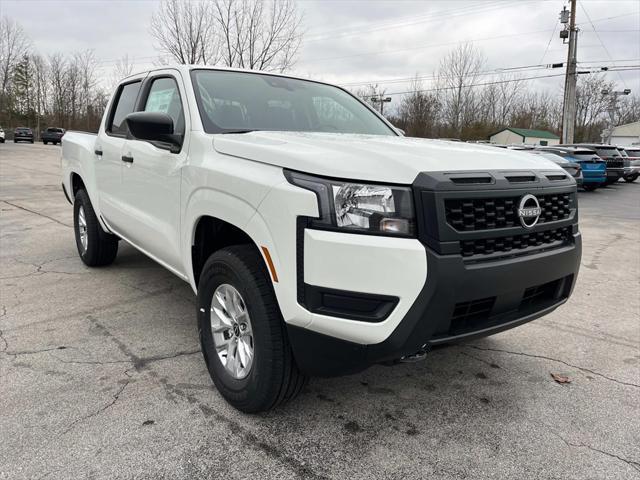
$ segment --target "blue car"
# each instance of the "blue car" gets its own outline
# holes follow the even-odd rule
[[[588,191],[594,190],[600,186],[604,186],[607,181],[607,163],[599,157],[594,150],[582,147],[559,147],[552,146],[537,148],[537,150],[554,153],[572,162],[578,163],[581,167],[583,176],[583,188]]]

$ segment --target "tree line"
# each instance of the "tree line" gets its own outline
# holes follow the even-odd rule
[[[548,130],[560,134],[562,111],[562,97],[560,89],[554,93],[532,90],[524,77],[505,74],[487,74],[486,58],[481,50],[471,43],[464,43],[446,53],[430,80],[434,82],[425,88],[422,77],[416,75],[405,92],[394,96],[395,103],[384,114],[409,136],[435,138],[458,138],[464,140],[486,140],[489,135],[507,126]],[[180,0],[162,0],[153,16],[149,30],[159,51],[158,64],[177,63],[196,63],[281,72],[289,71],[295,64],[303,35],[302,16],[297,10],[295,0],[268,2],[261,0],[204,0],[200,2],[184,2]],[[96,132],[112,88],[121,79],[133,73],[134,67],[127,54],[116,61],[110,79],[98,81],[99,61],[91,50],[45,56],[39,54],[20,25],[6,16],[0,19],[0,124],[7,130],[21,125],[33,128],[38,132],[48,126]],[[576,141],[598,141],[608,118],[609,98],[601,92],[615,85],[604,78],[604,74],[590,74],[579,77],[577,100]],[[615,120],[619,124],[640,120],[640,103],[636,94],[620,99]],[[386,89],[372,84],[352,92],[370,103],[374,96],[386,95]]]
[[[557,134],[561,134],[562,114],[562,92],[535,91],[527,88],[526,79],[512,74],[482,75],[486,70],[486,61],[482,51],[469,42],[455,48],[442,58],[434,77],[434,87],[425,88],[420,77],[416,76],[394,110],[387,116],[393,124],[405,131],[408,136],[434,138],[455,138],[463,140],[487,140],[490,135],[506,127],[547,130]],[[577,106],[575,142],[599,142],[601,133],[609,121],[610,96],[604,94],[603,90],[614,91],[614,82],[606,80],[604,72],[579,76],[577,91]],[[624,124],[640,120],[640,102],[636,94],[619,99],[615,114],[614,124]],[[385,96],[386,90],[374,84],[354,92],[369,102],[372,97]]]

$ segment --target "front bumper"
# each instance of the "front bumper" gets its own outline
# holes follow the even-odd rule
[[[298,234],[298,304],[310,313],[311,322],[306,325],[287,323],[291,344],[299,367],[311,376],[331,376],[359,371],[373,364],[396,360],[428,349],[433,345],[493,334],[545,315],[566,301],[573,289],[581,257],[581,237],[578,231],[574,180],[550,181],[540,174],[528,184],[522,184],[523,175],[514,177],[516,184],[496,172],[494,181],[469,188],[465,180],[454,186],[445,174],[419,177],[414,186],[420,239],[402,239],[309,230],[302,221]],[[504,215],[504,205],[528,193],[539,195],[545,220],[532,231],[514,224]],[[452,226],[448,204],[460,197],[474,200],[475,222],[499,222],[496,227],[461,232]],[[484,210],[477,210],[485,199]]]
[[[538,318],[552,311],[567,300],[575,283],[581,256],[581,235],[576,231],[573,245],[528,256],[474,265],[466,264],[461,256],[440,255],[428,248],[425,249],[429,276],[413,304],[393,333],[384,342],[368,345],[358,344],[290,325],[288,330],[295,357],[301,370],[312,376],[331,376],[360,371],[373,364],[395,360],[426,350],[435,345],[495,334]]]
[[[607,168],[606,173],[608,182],[609,181],[616,181],[621,178],[623,178],[624,174],[625,173],[624,168]]]

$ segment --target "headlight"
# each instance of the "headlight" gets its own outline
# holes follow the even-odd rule
[[[290,183],[315,192],[318,198],[319,218],[312,220],[312,226],[318,228],[364,233],[401,236],[415,236],[415,222],[411,188],[407,187],[371,184],[322,178],[285,170],[285,175]]]

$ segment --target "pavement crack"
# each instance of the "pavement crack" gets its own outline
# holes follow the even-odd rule
[[[147,357],[143,357],[138,359],[138,361],[134,364],[138,369],[143,367],[150,363],[164,360],[176,358],[182,356],[187,356],[201,353],[201,348],[191,349],[193,350],[180,351],[172,354]]]
[[[32,350],[28,350],[14,351],[3,350],[3,353],[15,357],[25,355],[34,355],[47,352],[64,349],[71,348],[73,347],[62,347],[59,346],[55,347],[49,347],[41,349]]]
[[[571,364],[563,360],[558,359],[542,355],[525,353],[506,350],[481,347],[474,345],[464,345],[464,347],[484,351],[488,351],[504,353],[551,361],[563,364],[571,368],[577,369],[605,379],[621,385],[640,388],[640,385],[628,382],[625,382],[584,367]]]
[[[52,217],[47,215],[40,212],[35,211],[20,205],[10,202],[6,200],[1,200],[5,203],[14,207],[22,210],[42,217],[59,224],[69,228],[73,228],[73,226],[60,221]]]
[[[101,414],[114,405],[115,405],[118,400],[126,388],[131,382],[131,376],[128,369],[124,371],[124,374],[127,378],[122,384],[120,388],[112,395],[112,399],[97,410],[89,414],[75,420],[62,432],[60,436],[66,435],[68,433],[72,430],[79,424],[97,416]]]
[[[615,233],[611,239],[607,242],[599,247],[594,253],[590,262],[588,263],[583,263],[583,267],[594,270],[598,270],[599,264],[600,266],[601,257],[606,251],[608,249],[615,244],[620,240],[624,238],[624,235],[617,233]]]
[[[127,357],[129,363],[131,363],[136,370],[140,370],[150,363],[183,356],[192,355],[200,352],[201,350],[197,348],[166,354],[147,357],[141,357],[132,352],[130,348],[127,345],[114,335],[96,319],[90,315],[86,317],[95,327],[102,331],[104,335],[108,337],[115,343],[117,347],[124,356]]]
[[[0,330],[0,339],[2,342],[3,346],[0,350],[0,352],[6,352],[9,346],[8,342],[4,336],[3,332],[4,331]]]
[[[586,448],[592,451],[608,456],[608,457],[616,459],[625,463],[640,472],[640,462],[635,461],[627,459],[618,455],[604,450],[598,449],[589,445],[581,443],[574,443],[570,442],[557,433],[552,431],[552,433],[568,446],[576,448]]]
[[[261,438],[239,422],[233,419],[229,418],[210,407],[202,403],[194,396],[171,384],[165,378],[160,378],[161,385],[172,395],[180,397],[189,403],[198,407],[205,417],[214,419],[216,423],[223,423],[235,435],[255,449],[260,451],[270,458],[290,468],[295,473],[297,477],[306,480],[327,480],[328,477],[315,471],[309,466],[290,455],[277,446],[270,443]]]

